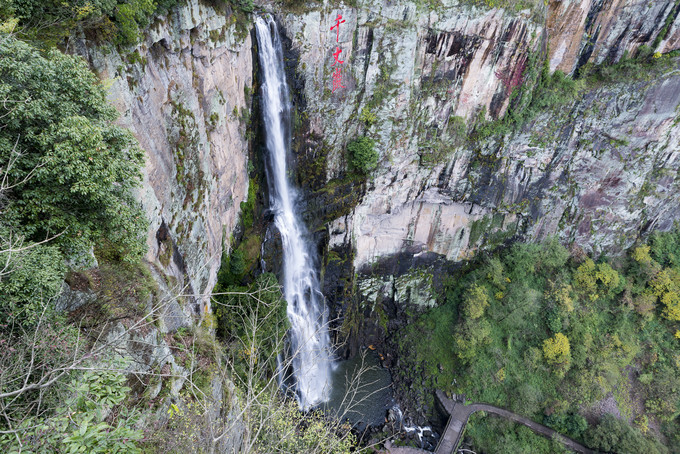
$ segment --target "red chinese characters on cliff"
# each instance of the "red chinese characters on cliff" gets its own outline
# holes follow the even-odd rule
[[[347,88],[342,85],[342,79],[341,66],[345,61],[340,59],[340,54],[342,53],[342,49],[337,45],[334,54],[333,52],[334,61],[331,66],[336,67],[332,75],[332,92],[334,92],[338,89],[343,88]],[[339,41],[339,36],[340,24],[344,23],[345,21],[339,13],[334,24],[330,29],[332,32],[335,28],[336,34],[336,43],[340,42]]]

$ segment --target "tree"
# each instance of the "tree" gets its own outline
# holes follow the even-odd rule
[[[587,295],[592,302],[604,295],[610,296],[620,290],[622,280],[618,272],[606,263],[600,263],[596,265],[592,259],[587,258],[577,269],[574,274],[574,278],[577,288]],[[598,281],[600,284],[603,292],[599,292]]]
[[[666,318],[673,321],[680,321],[680,272],[672,268],[665,268],[654,277],[650,283],[651,288],[653,292],[665,306],[663,313]]]
[[[140,257],[146,248],[143,238],[147,223],[138,203],[132,198],[131,190],[140,184],[143,155],[131,133],[113,124],[117,116],[115,109],[106,102],[106,90],[80,57],[68,56],[53,49],[44,56],[27,44],[7,35],[0,43],[0,138],[0,165],[9,184],[5,194],[7,205],[3,213],[3,223],[15,234],[20,234],[33,241],[41,241],[64,231],[55,242],[67,254],[83,253],[105,237],[124,258]]]
[[[176,4],[178,0],[76,0],[67,2],[59,0],[6,0],[0,10],[0,21],[13,16],[18,19],[24,36],[53,45],[62,43],[78,27],[87,31],[94,31],[98,39],[115,41],[116,44],[127,45],[135,44],[139,39],[140,30],[147,26],[155,12],[164,12]]]
[[[456,349],[456,353],[461,360],[465,362],[473,360],[483,349],[486,345],[490,343],[491,326],[486,319],[477,320],[467,319],[459,326],[454,337]]]
[[[636,262],[643,264],[648,264],[652,262],[652,259],[650,255],[650,246],[646,245],[642,245],[635,248],[631,256]]]
[[[488,295],[486,288],[477,284],[473,284],[468,290],[464,298],[463,310],[467,318],[478,319],[484,314],[485,308],[489,306]]]
[[[586,433],[585,439],[591,447],[607,452],[615,452],[619,454],[636,454],[641,452],[659,454],[668,452],[666,448],[660,445],[658,441],[644,437],[639,431],[628,424],[624,421],[618,419],[610,414],[606,414],[597,426],[592,426]]]
[[[612,268],[609,264],[605,263],[599,263],[597,266],[597,270],[595,274],[596,279],[604,286],[608,294],[611,294],[617,291],[620,285],[621,281],[621,277],[617,271]]]
[[[545,359],[548,363],[553,365],[564,366],[568,365],[571,359],[569,339],[563,333],[556,333],[554,337],[545,340],[543,344],[543,351]]]
[[[574,301],[571,296],[572,288],[570,284],[556,284],[549,280],[548,285],[548,289],[545,293],[546,297],[554,301],[560,309],[568,313],[574,311]]]
[[[593,260],[588,257],[577,269],[574,274],[574,280],[578,289],[589,296],[590,300],[595,300],[598,298],[596,276],[595,277],[596,266]]]

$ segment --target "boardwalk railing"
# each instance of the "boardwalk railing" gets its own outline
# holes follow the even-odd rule
[[[597,454],[597,452],[590,449],[548,427],[505,409],[482,403],[475,403],[468,405],[454,401],[446,397],[443,392],[436,390],[436,397],[449,416],[446,427],[435,450],[435,454],[455,454],[465,427],[471,415],[477,411],[483,411],[503,417],[524,425],[528,427],[536,433],[550,439],[557,441],[573,451],[584,454]],[[387,452],[391,454],[409,454],[428,453],[428,451],[415,448],[393,447],[387,445]]]
[[[454,454],[459,444],[462,434],[470,416],[477,411],[483,411],[503,417],[524,425],[528,427],[536,433],[550,439],[554,439],[573,451],[585,454],[596,454],[596,452],[567,437],[548,427],[522,416],[505,409],[482,403],[477,403],[466,405],[452,400],[448,398],[438,389],[436,394],[439,401],[444,408],[450,415],[446,428],[437,446],[435,453],[440,454]]]

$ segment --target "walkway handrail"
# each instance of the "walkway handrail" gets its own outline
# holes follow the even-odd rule
[[[574,451],[585,454],[596,454],[596,451],[591,450],[572,439],[561,434],[553,429],[538,423],[530,419],[512,412],[506,409],[483,403],[474,403],[469,405],[465,405],[456,402],[446,397],[442,391],[437,390],[436,393],[438,399],[450,416],[444,433],[441,438],[435,451],[438,454],[451,454],[455,453],[459,445],[462,434],[470,416],[475,412],[480,411],[484,411],[504,417],[528,427],[535,432],[547,438],[554,439]],[[452,453],[445,453],[440,450],[447,431],[455,429],[451,422],[454,418],[462,423],[454,441]]]

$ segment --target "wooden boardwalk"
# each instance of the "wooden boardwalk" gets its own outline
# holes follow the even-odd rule
[[[486,404],[480,403],[465,405],[447,398],[441,391],[437,390],[436,394],[439,401],[449,415],[448,423],[435,451],[436,454],[455,454],[465,427],[471,414],[477,411],[483,411],[503,417],[524,425],[528,427],[536,433],[559,442],[573,451],[584,454],[596,454],[596,452],[565,436],[546,426],[535,422],[530,419],[501,408]],[[393,447],[387,446],[387,452],[391,454],[408,454],[425,453],[429,451],[412,448]]]

